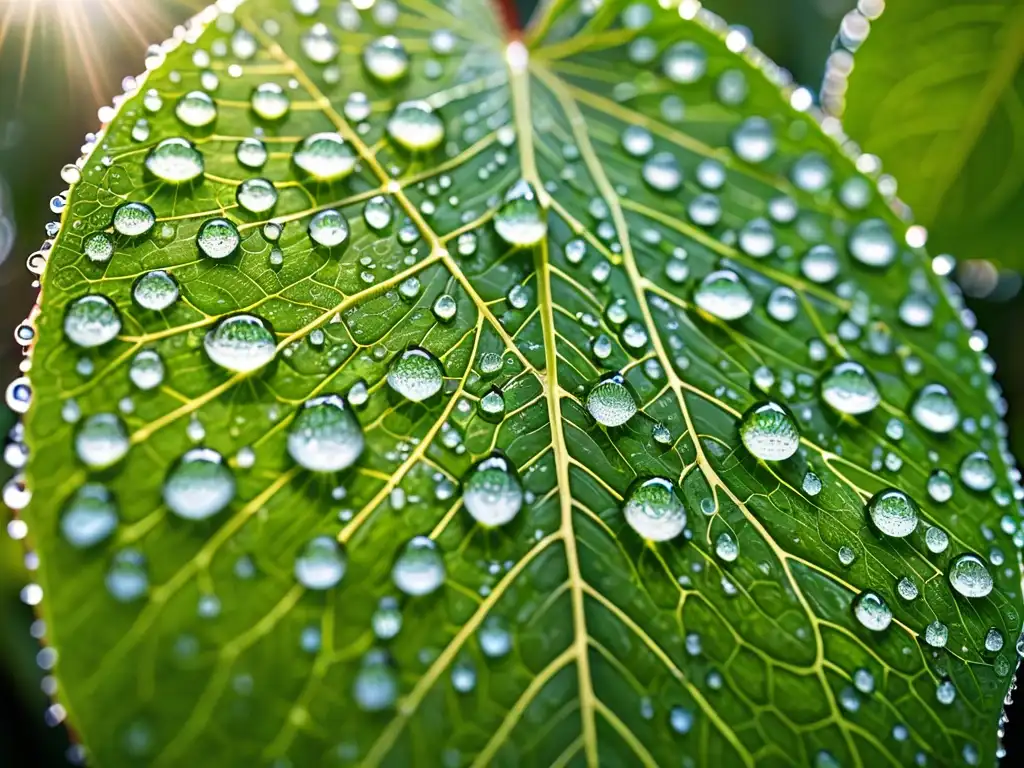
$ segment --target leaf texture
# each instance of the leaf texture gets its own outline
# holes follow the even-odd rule
[[[479,0],[328,3],[252,0],[206,13],[162,50],[85,156],[44,271],[26,427],[29,538],[37,549],[48,641],[59,651],[57,697],[96,765],[826,765],[991,764],[1022,618],[1015,493],[989,361],[922,251],[903,247],[904,226],[810,116],[791,107],[781,72],[695,4],[549,2],[520,41],[507,42],[494,8]],[[329,394],[344,398],[361,434],[320,451],[302,436],[307,402]],[[898,539],[865,512],[868,499],[893,486],[913,497],[914,532]],[[324,182],[323,163],[296,155],[307,136],[336,132],[355,161],[348,177]],[[971,552],[995,586],[987,596],[967,597],[951,587],[950,568]],[[164,181],[194,172],[195,155],[179,144],[169,165],[151,161],[160,142],[183,137],[202,154],[202,174],[185,184]],[[224,320],[244,312],[263,322],[233,347],[215,345]],[[202,228],[220,217],[235,223],[240,244],[222,238],[201,252]],[[739,433],[745,411],[770,401],[774,427]],[[420,100],[412,133],[387,127],[407,102]],[[869,372],[837,389],[835,367],[853,360]],[[948,389],[934,408],[913,408],[926,384]],[[147,217],[124,204],[145,203],[156,215],[149,232],[122,235]],[[221,457],[182,481],[182,456]],[[348,232],[316,230],[326,210],[342,212]],[[487,487],[474,484],[473,468],[492,456]],[[892,623],[871,609],[869,591],[886,603]]]

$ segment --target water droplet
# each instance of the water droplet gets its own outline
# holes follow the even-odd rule
[[[889,225],[881,219],[868,219],[856,225],[850,235],[849,242],[849,249],[852,256],[858,261],[866,266],[879,268],[886,267],[894,261],[897,253],[897,247]]]
[[[966,553],[957,557],[950,566],[949,575],[950,584],[959,594],[969,598],[978,598],[987,596],[993,590],[993,579],[984,562],[977,555]]]
[[[883,598],[873,591],[864,591],[855,597],[853,601],[853,609],[855,617],[862,626],[873,631],[882,631],[888,628],[892,620],[892,614],[891,610]]]
[[[956,696],[956,689],[954,684],[949,680],[943,680],[936,686],[936,698],[938,702],[944,705],[948,705],[952,704]]]
[[[729,532],[723,532],[716,538],[715,547],[715,552],[717,557],[725,562],[733,562],[738,558],[739,552],[739,546],[737,542]]]
[[[753,298],[747,286],[737,274],[730,270],[717,270],[706,275],[694,295],[694,300],[700,308],[720,319],[729,321],[740,319],[749,313],[753,306]]]
[[[881,403],[881,396],[874,381],[863,365],[854,361],[845,361],[838,364],[822,377],[820,385],[822,397],[832,408],[841,413],[853,415],[861,415],[871,411]]]
[[[434,314],[438,321],[447,323],[454,319],[457,311],[457,303],[454,297],[448,294],[441,294],[435,301],[432,308]]]
[[[720,102],[728,106],[736,106],[745,102],[748,92],[748,85],[744,73],[738,70],[730,69],[722,73],[716,83],[716,95]]]
[[[953,398],[944,386],[934,383],[926,385],[917,393],[911,406],[911,414],[916,423],[933,433],[942,434],[951,432],[958,425],[960,416],[958,408]]]
[[[388,640],[394,638],[401,630],[403,619],[396,599],[392,597],[385,597],[380,600],[377,608],[371,618],[371,623],[375,636],[381,640]]]
[[[900,320],[905,324],[914,328],[925,328],[931,325],[934,317],[934,309],[928,297],[920,293],[909,293],[900,304],[898,312]]]
[[[486,618],[477,633],[477,639],[484,656],[492,659],[501,658],[509,654],[512,648],[512,638],[507,621],[499,616],[491,615]]]
[[[156,216],[152,209],[144,203],[136,202],[128,202],[120,205],[115,211],[112,218],[112,226],[117,233],[127,237],[136,237],[148,233],[155,224]]]
[[[393,707],[398,696],[399,683],[396,675],[383,652],[370,652],[356,676],[353,688],[353,696],[360,709],[367,712],[380,712]]]
[[[113,340],[121,330],[122,325],[120,316],[117,310],[108,298],[99,294],[89,294],[75,300],[69,304],[64,320],[64,333],[68,340],[79,347],[89,348],[98,347]]]
[[[212,259],[224,259],[234,254],[241,243],[241,237],[237,228],[231,221],[221,218],[216,218],[207,221],[200,227],[197,237],[197,246],[202,254]]]
[[[317,536],[305,544],[295,560],[294,569],[295,577],[304,587],[314,590],[327,590],[337,585],[342,579],[346,571],[347,563],[344,551],[335,539],[329,536]]]
[[[125,603],[131,602],[140,598],[147,592],[149,585],[145,557],[135,549],[124,549],[115,554],[105,579],[105,583],[108,591],[115,600]]]
[[[897,591],[899,595],[903,600],[910,601],[915,600],[919,594],[918,586],[909,578],[905,576],[897,582]]]
[[[387,132],[395,142],[410,152],[425,152],[435,149],[444,140],[445,130],[444,123],[427,101],[410,101],[401,103],[397,106],[387,122]]]
[[[75,449],[78,457],[88,468],[99,469],[110,466],[119,461],[128,451],[130,443],[126,428],[120,417],[112,413],[100,413],[88,417],[80,426],[75,437]]]
[[[663,71],[668,79],[678,84],[693,84],[702,78],[707,68],[707,56],[703,48],[695,42],[685,41],[670,46],[663,55],[662,62]]]
[[[800,437],[796,422],[786,409],[774,402],[766,402],[752,406],[742,417],[739,428],[740,437],[744,445],[754,457],[767,461],[780,461],[792,457],[798,449]]]
[[[417,536],[407,543],[398,557],[392,570],[392,578],[396,586],[405,594],[416,596],[431,594],[443,584],[446,572],[443,558],[435,543],[426,536]]]
[[[625,379],[619,374],[613,374],[603,378],[590,391],[586,400],[586,407],[589,412],[598,423],[606,427],[616,427],[624,424],[637,412],[637,405],[634,397],[626,383]]]
[[[885,535],[892,537],[904,537],[909,535],[916,529],[918,522],[918,507],[915,501],[905,493],[897,489],[889,488],[876,493],[867,503],[867,511],[876,528]]]
[[[802,482],[802,488],[805,493],[810,496],[817,496],[821,491],[823,487],[822,480],[814,473],[809,471],[805,473]]]
[[[155,350],[145,349],[135,355],[129,367],[129,377],[135,386],[143,390],[150,390],[160,385],[163,381],[165,373],[165,367],[159,354]]]
[[[624,130],[621,136],[621,143],[626,152],[633,157],[644,157],[652,151],[654,145],[654,141],[650,132],[645,128],[634,125],[629,125]]]
[[[800,157],[793,165],[790,171],[791,179],[796,187],[804,191],[813,193],[823,190],[832,182],[832,170],[828,163],[823,156],[812,151]]]
[[[925,538],[927,548],[934,554],[939,554],[943,552],[948,548],[949,540],[947,534],[939,528],[935,527],[931,527],[927,529]]]
[[[411,347],[394,359],[390,367],[387,376],[387,382],[394,391],[413,402],[421,402],[437,394],[443,386],[444,370],[440,360],[430,352],[418,347]]]
[[[163,311],[172,306],[179,299],[179,290],[177,282],[172,275],[163,270],[153,270],[142,275],[134,282],[132,295],[135,302],[144,308],[154,311]]]
[[[812,247],[803,257],[800,264],[802,274],[809,280],[818,284],[825,284],[835,279],[839,273],[840,266],[837,254],[831,246],[824,244],[820,244]]]
[[[173,184],[179,184],[193,181],[204,173],[204,159],[200,151],[186,139],[178,137],[162,140],[149,152],[145,160],[145,168],[161,181]]]
[[[770,317],[780,323],[789,323],[796,317],[799,311],[799,300],[794,291],[786,286],[777,286],[770,294],[766,304],[766,309]]]
[[[216,104],[210,95],[202,91],[192,91],[182,96],[178,101],[175,108],[175,115],[185,125],[196,128],[202,128],[208,126],[216,120],[218,114]]]
[[[83,241],[83,253],[92,261],[96,263],[105,263],[112,257],[114,250],[114,246],[112,241],[109,236],[102,232],[98,232],[86,237]]]
[[[936,620],[927,625],[925,630],[924,637],[926,643],[931,646],[937,648],[942,648],[946,646],[948,639],[948,627],[942,623]]]
[[[163,498],[169,509],[178,516],[190,520],[204,520],[223,510],[234,498],[236,486],[233,474],[219,453],[209,448],[195,448],[188,451],[176,461],[169,471],[163,486]]]
[[[108,538],[116,529],[118,522],[118,515],[114,499],[106,487],[97,483],[87,483],[78,490],[66,507],[61,517],[60,524],[61,531],[66,541],[74,547],[81,549],[91,547]]]
[[[337,133],[324,132],[311,135],[299,143],[293,155],[293,163],[311,178],[318,181],[331,182],[337,181],[351,174],[355,167],[357,158],[351,146]]]
[[[262,319],[252,315],[241,314],[228,317],[220,321],[204,338],[204,347],[209,358],[218,365],[230,371],[241,373],[249,373],[266,365],[275,357],[276,347],[273,333]]]
[[[252,111],[261,119],[269,121],[279,120],[288,114],[290,107],[290,100],[283,87],[277,83],[267,82],[254,87],[250,99]]]
[[[547,222],[532,186],[524,180],[519,180],[508,189],[501,207],[494,217],[494,227],[499,237],[509,245],[523,247],[536,245],[545,237],[547,230]]]
[[[269,156],[268,151],[265,144],[258,139],[252,138],[246,138],[240,141],[236,149],[236,159],[243,166],[250,169],[258,169],[263,167],[267,161]]]
[[[358,459],[364,450],[365,442],[361,426],[358,420],[343,398],[335,393],[316,397],[306,401],[298,413],[290,428],[287,443],[289,453],[298,464],[307,469],[319,472],[334,472],[348,468]]]
[[[342,246],[349,238],[349,226],[346,218],[340,211],[333,209],[328,209],[314,215],[309,223],[308,233],[313,242],[323,247],[332,248]]]
[[[505,456],[499,453],[495,453],[476,464],[470,471],[464,483],[463,504],[472,517],[485,527],[495,527],[504,525],[512,520],[521,509],[524,497],[522,485],[514,467]]]
[[[983,451],[976,451],[965,456],[960,465],[959,470],[960,479],[968,489],[980,492],[985,492],[991,489],[996,481],[996,472],[989,458]]]
[[[745,223],[738,236],[738,242],[741,250],[748,255],[757,258],[763,258],[771,254],[775,247],[775,237],[770,223],[766,219],[758,218]]]
[[[732,133],[731,144],[734,151],[739,158],[749,163],[757,164],[763,162],[772,156],[776,150],[776,141],[771,124],[762,117],[749,117]]]
[[[651,156],[644,164],[642,168],[642,176],[645,182],[654,190],[665,193],[670,193],[679,189],[683,180],[683,173],[675,156],[669,152],[658,152]]]
[[[929,496],[935,501],[939,503],[943,503],[947,501],[952,497],[954,489],[953,481],[949,473],[941,469],[936,469],[930,474],[926,485]]]
[[[479,400],[478,405],[481,413],[493,420],[499,420],[505,411],[505,403],[502,391],[495,387],[486,392]]]
[[[368,43],[363,49],[362,58],[365,68],[372,77],[383,83],[391,83],[403,77],[409,69],[409,57],[404,47],[399,39],[391,34]]]
[[[303,52],[311,61],[317,64],[326,64],[336,59],[340,51],[340,47],[336,37],[324,23],[316,23],[303,34],[300,39],[300,45]]]
[[[379,232],[384,230],[391,224],[394,212],[392,206],[384,196],[378,195],[368,200],[364,206],[363,211],[363,218],[369,228]]]
[[[686,511],[674,485],[669,479],[655,477],[636,483],[631,487],[624,501],[622,509],[627,522],[634,531],[646,540],[658,542],[671,540],[681,534],[685,528],[687,517]]]
[[[279,199],[277,190],[272,182],[263,178],[253,178],[242,181],[238,186],[236,192],[236,199],[240,207],[249,213],[258,214],[266,213],[273,209]]]

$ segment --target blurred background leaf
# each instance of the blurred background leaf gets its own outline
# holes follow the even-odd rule
[[[842,117],[847,134],[866,151],[880,156],[884,169],[899,179],[898,195],[911,206],[916,221],[929,229],[929,251],[954,253],[961,262],[960,280],[968,294],[987,295],[994,290],[992,270],[970,262],[980,259],[1016,269],[1024,266],[1024,132],[1024,4],[1017,0],[965,0],[937,3],[932,0],[908,0],[888,3],[855,53]],[[854,21],[849,31],[856,38],[858,31]],[[864,5],[882,7],[878,0]]]

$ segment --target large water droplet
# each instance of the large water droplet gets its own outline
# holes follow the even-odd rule
[[[374,231],[381,232],[390,226],[393,220],[394,212],[392,205],[387,198],[381,195],[378,195],[373,197],[365,203],[363,210],[363,218],[369,228]]]
[[[616,427],[624,424],[637,412],[637,403],[624,378],[619,374],[613,374],[605,377],[594,386],[587,395],[586,408],[598,423],[607,427]]]
[[[163,381],[165,374],[165,367],[161,357],[154,349],[144,349],[135,355],[129,367],[129,377],[135,386],[143,390],[150,390],[160,385]]]
[[[204,222],[197,235],[197,246],[202,254],[212,259],[224,259],[234,254],[241,243],[241,237],[237,228],[231,221],[221,218],[216,218]]]
[[[347,562],[344,551],[336,540],[329,536],[317,536],[305,544],[295,560],[294,571],[296,579],[306,588],[314,590],[326,590],[338,585],[346,571]]]
[[[795,319],[799,311],[799,300],[795,292],[787,286],[776,286],[769,295],[766,305],[766,311],[771,318],[781,323],[788,323]]]
[[[425,152],[435,148],[444,140],[445,130],[444,123],[427,101],[409,101],[398,104],[387,123],[387,130],[392,139],[405,149],[412,152]]]
[[[363,452],[365,444],[362,428],[356,417],[343,398],[334,393],[313,398],[305,402],[291,426],[287,443],[288,450],[293,459],[304,468],[319,472],[331,472],[343,470],[352,465]]]
[[[112,413],[99,413],[88,417],[79,427],[75,437],[75,449],[78,457],[88,468],[99,469],[107,467],[119,461],[128,451],[130,445],[128,433],[120,417]]]
[[[275,357],[276,347],[273,333],[262,319],[248,314],[240,314],[223,319],[204,338],[204,347],[209,358],[218,365],[228,370],[240,373],[252,372],[268,364]]]
[[[881,396],[875,383],[863,365],[854,361],[845,361],[838,364],[822,377],[820,386],[823,399],[834,409],[840,413],[859,415],[872,411],[881,401]]]
[[[707,56],[703,48],[695,42],[685,41],[670,46],[663,55],[662,62],[662,68],[667,78],[675,83],[684,84],[694,83],[701,79],[705,73],[707,66]]]
[[[276,121],[286,116],[290,108],[290,100],[283,87],[277,83],[267,82],[257,86],[253,90],[250,101],[253,112],[260,118],[270,121]]]
[[[796,422],[786,409],[774,402],[766,402],[753,406],[744,413],[739,426],[740,437],[744,445],[754,457],[767,461],[780,461],[792,457],[798,449],[800,437]]]
[[[350,145],[337,133],[324,132],[311,135],[304,139],[297,147],[293,155],[293,161],[296,166],[314,180],[329,182],[337,181],[351,174],[356,164],[356,154]]]
[[[117,233],[127,237],[136,237],[148,233],[155,224],[156,217],[151,207],[144,203],[136,202],[128,202],[120,205],[115,211],[112,217],[112,226]]]
[[[362,57],[365,68],[372,77],[383,83],[391,83],[403,77],[409,69],[409,56],[401,42],[398,38],[392,35],[387,35],[369,43],[363,48]]]
[[[105,583],[108,591],[115,600],[126,603],[141,598],[148,590],[148,577],[145,558],[141,553],[133,549],[125,549],[115,554],[105,579]]]
[[[801,271],[805,277],[815,283],[822,284],[828,283],[838,276],[840,267],[838,257],[834,249],[826,244],[819,244],[812,247],[804,256],[801,261]]]
[[[675,156],[669,152],[658,152],[651,156],[644,164],[641,171],[644,181],[654,190],[665,193],[670,193],[679,189],[683,180],[683,173]]]
[[[748,314],[753,306],[753,297],[744,281],[734,271],[725,269],[712,272],[705,276],[694,294],[694,299],[698,307],[720,319],[729,321],[741,318]]]
[[[960,479],[969,489],[980,492],[986,492],[994,486],[996,481],[996,473],[989,457],[982,451],[975,451],[964,457],[959,468]]]
[[[958,593],[968,598],[980,598],[989,595],[993,588],[993,579],[984,562],[977,555],[966,553],[957,557],[951,564],[948,577],[951,585]]]
[[[145,160],[145,168],[161,181],[174,184],[190,182],[202,175],[204,171],[204,156],[186,138],[174,137],[163,140],[150,151]]]
[[[114,246],[110,237],[106,233],[98,232],[86,237],[83,241],[83,253],[92,261],[96,263],[104,263],[110,260],[114,251]]]
[[[627,523],[644,539],[657,542],[671,540],[683,532],[687,519],[686,511],[674,485],[669,479],[655,477],[633,484],[625,499],[622,508]]]
[[[112,341],[120,331],[122,326],[120,315],[110,300],[105,296],[98,294],[91,294],[79,298],[70,303],[66,312],[63,326],[65,335],[69,341],[78,346],[88,348],[97,347]]]
[[[889,225],[881,219],[869,219],[859,223],[850,234],[849,243],[849,249],[852,256],[861,263],[868,266],[881,268],[890,265],[895,259],[897,252],[897,247]]]
[[[108,538],[116,529],[118,522],[118,515],[114,499],[106,487],[97,483],[87,483],[80,488],[65,508],[60,521],[60,528],[63,536],[67,542],[78,549],[90,547]]]
[[[446,572],[443,558],[435,543],[427,536],[417,536],[407,543],[399,555],[392,570],[392,579],[396,586],[405,594],[416,596],[431,594],[444,583]]]
[[[519,180],[509,188],[505,195],[503,203],[494,218],[495,230],[501,239],[510,245],[523,247],[536,245],[545,237],[547,230],[547,222],[532,186],[524,180]]]
[[[942,434],[951,432],[958,425],[960,416],[958,408],[953,398],[944,386],[934,383],[926,385],[917,393],[911,406],[911,414],[916,423],[933,433]]]
[[[387,382],[393,390],[411,401],[420,402],[437,394],[443,386],[444,370],[440,360],[427,350],[417,347],[412,347],[395,358],[390,367],[387,376]]]
[[[136,303],[147,310],[162,311],[172,306],[179,299],[179,290],[177,282],[171,274],[163,270],[154,270],[141,275],[134,283],[132,296]]]
[[[272,210],[278,201],[278,191],[272,182],[264,178],[253,178],[242,181],[236,189],[236,199],[240,207],[249,213],[258,214],[266,213]]]
[[[203,128],[214,122],[218,115],[216,104],[210,95],[202,91],[192,91],[180,97],[175,108],[175,115],[185,125],[196,128]]]
[[[873,591],[864,591],[856,596],[853,601],[853,610],[855,617],[862,626],[873,631],[882,631],[888,628],[892,620],[892,612],[888,605],[882,597]]]
[[[474,519],[486,527],[495,527],[504,525],[512,520],[521,509],[524,495],[521,482],[513,466],[505,456],[499,453],[495,453],[476,464],[470,471],[464,483],[463,504]]]
[[[918,506],[912,498],[902,491],[893,488],[889,488],[876,493],[867,503],[866,507],[871,520],[877,529],[886,536],[902,538],[908,536],[916,529],[918,522]]]
[[[195,448],[188,451],[176,461],[168,473],[163,486],[163,498],[169,509],[180,517],[191,520],[204,520],[223,510],[234,498],[236,485],[233,474],[219,453],[209,448]]]
[[[347,219],[340,211],[333,209],[328,209],[314,215],[309,223],[308,233],[313,242],[323,247],[330,248],[341,246],[347,241],[350,231]]]
[[[624,130],[621,137],[621,142],[623,147],[630,156],[637,157],[641,157],[645,156],[653,149],[654,141],[650,132],[645,128],[634,125],[629,125]]]
[[[776,141],[771,124],[762,117],[749,117],[732,133],[731,140],[732,148],[738,157],[747,162],[755,164],[763,162],[772,156],[776,149]]]

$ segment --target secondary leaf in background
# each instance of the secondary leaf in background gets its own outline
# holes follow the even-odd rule
[[[996,0],[984,3],[961,0],[957,2],[890,2],[881,16],[870,23],[870,34],[855,54],[842,121],[847,134],[865,150],[881,157],[884,169],[898,178],[900,197],[912,207],[916,221],[930,229],[932,250],[949,252],[961,259],[984,259],[1018,269],[1024,262],[1021,240],[1024,230],[1024,71],[1021,66],[1024,53],[1024,5],[1014,0]]]
[[[902,248],[904,230],[854,166],[772,82],[776,70],[754,50],[730,54],[717,18],[629,2],[547,4],[524,45],[505,43],[493,8],[482,1],[351,4],[249,0],[232,16],[211,14],[159,57],[84,160],[46,266],[31,377],[35,400],[27,420],[30,537],[38,549],[48,638],[59,651],[59,697],[98,766],[553,764],[864,764],[993,760],[1001,702],[1012,678],[1021,613],[1013,492],[987,365],[923,253]]]

